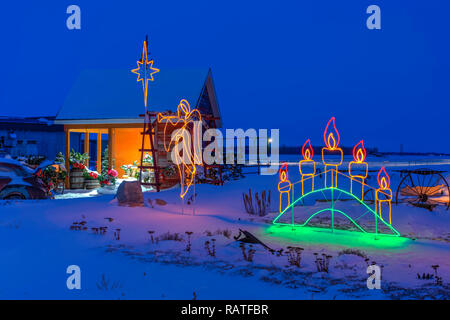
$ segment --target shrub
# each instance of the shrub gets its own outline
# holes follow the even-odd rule
[[[69,162],[72,167],[75,168],[81,169],[85,169],[85,165],[84,164],[89,158],[88,154],[84,153],[83,154],[76,152],[72,149],[72,150],[70,153]]]
[[[288,263],[291,265],[295,266],[300,267],[301,261],[301,257],[302,251],[305,249],[298,247],[287,247],[287,251]]]
[[[242,250],[243,259],[248,262],[253,262],[254,255],[256,251],[250,243],[248,250],[246,250],[246,246],[245,243],[241,242],[240,244],[241,252]]]
[[[270,209],[271,199],[271,193],[269,189],[268,194],[266,198],[266,191],[261,191],[261,199],[257,191],[255,194],[255,206],[253,203],[253,199],[251,189],[249,189],[249,194],[243,193],[243,199],[244,205],[246,212],[253,215],[264,216],[268,214]]]
[[[158,240],[164,241],[165,240],[179,241],[183,241],[183,237],[178,233],[174,233],[172,234],[169,232],[163,234],[158,237]]]

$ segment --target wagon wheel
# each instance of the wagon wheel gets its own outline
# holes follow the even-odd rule
[[[401,203],[408,203],[415,206],[431,209],[438,205],[446,205],[447,211],[450,206],[450,199],[449,201],[450,187],[446,180],[439,171],[436,171],[424,169],[420,169],[411,171],[404,176],[399,185],[396,192],[396,204]]]

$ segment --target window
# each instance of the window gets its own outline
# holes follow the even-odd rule
[[[33,145],[37,144],[37,141],[35,140],[29,140],[28,139],[27,144],[32,145]]]

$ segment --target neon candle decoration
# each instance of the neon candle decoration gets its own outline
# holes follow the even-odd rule
[[[304,195],[304,182],[305,178],[311,180],[312,182],[312,192],[314,189],[314,177],[316,170],[315,163],[312,159],[314,154],[314,152],[309,139],[303,144],[301,153],[302,151],[303,160],[299,161],[299,171],[301,175],[302,189],[302,195]]]
[[[366,149],[365,149],[363,140],[362,140],[354,146],[353,151],[353,155],[354,161],[349,162],[349,174],[351,178],[351,184],[350,191],[353,195],[353,181],[356,180],[361,182],[362,189],[361,190],[361,200],[365,199],[364,198],[364,186],[365,180],[368,175],[368,164],[364,160],[366,159],[367,155]]]
[[[343,149],[339,148],[340,136],[336,128],[335,123],[335,117],[332,117],[328,122],[325,129],[323,136],[326,147],[322,148],[322,160],[325,167],[325,187],[328,188],[327,177],[330,176],[331,178],[331,183],[330,188],[337,188],[337,173],[338,167],[342,164],[343,160]],[[328,174],[327,170],[331,170],[331,174]],[[332,124],[332,126],[329,125]]]
[[[282,206],[283,194],[287,194],[287,205],[284,207],[287,208],[290,204],[290,197],[291,183],[288,179],[288,174],[287,163],[285,163],[280,167],[279,174],[279,178],[280,180],[278,184],[278,190],[280,194],[280,205],[279,203],[280,214],[282,211]]]
[[[375,192],[376,212],[379,213],[381,219],[383,219],[382,216],[381,207],[382,203],[387,203],[389,210],[389,224],[392,224],[391,219],[391,211],[392,191],[390,188],[390,178],[385,169],[385,167],[382,167],[379,172],[377,178],[378,183],[379,187]]]

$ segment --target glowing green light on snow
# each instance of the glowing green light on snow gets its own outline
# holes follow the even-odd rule
[[[312,218],[322,213],[329,212],[331,215],[331,225],[330,229],[334,231],[335,229],[334,219],[336,214],[344,216],[346,218],[361,232],[369,235],[376,236],[380,234],[379,229],[379,225],[387,227],[392,232],[391,236],[400,236],[400,233],[390,224],[385,221],[377,214],[375,210],[370,207],[363,201],[351,193],[339,188],[329,188],[325,188],[314,190],[303,195],[295,200],[294,193],[291,198],[293,199],[292,203],[283,210],[273,221],[274,224],[279,225],[285,225],[295,227],[303,227],[307,225]],[[334,195],[338,193],[346,195],[354,199],[358,203],[366,209],[366,213],[371,213],[374,219],[375,232],[369,232],[354,219],[351,218],[348,214],[341,210],[334,208],[337,200]],[[329,208],[322,209],[313,213],[309,217],[304,223],[300,224],[295,223],[294,216],[294,209],[296,205],[299,206],[304,205],[305,198],[317,194],[327,192],[327,191],[331,193],[330,206]],[[284,223],[278,222],[281,216],[288,214],[289,209],[291,210],[292,220],[291,218],[292,223]]]
[[[293,227],[290,225],[273,225],[266,229],[266,231],[270,236],[286,242],[286,243],[302,241],[302,245],[312,245],[325,244],[329,247],[348,247],[364,249],[388,249],[393,250],[398,249],[402,249],[408,246],[413,241],[407,238],[385,234],[378,234],[375,236],[371,233],[367,233],[336,229],[332,230],[328,228],[308,227],[306,228],[298,226]]]

